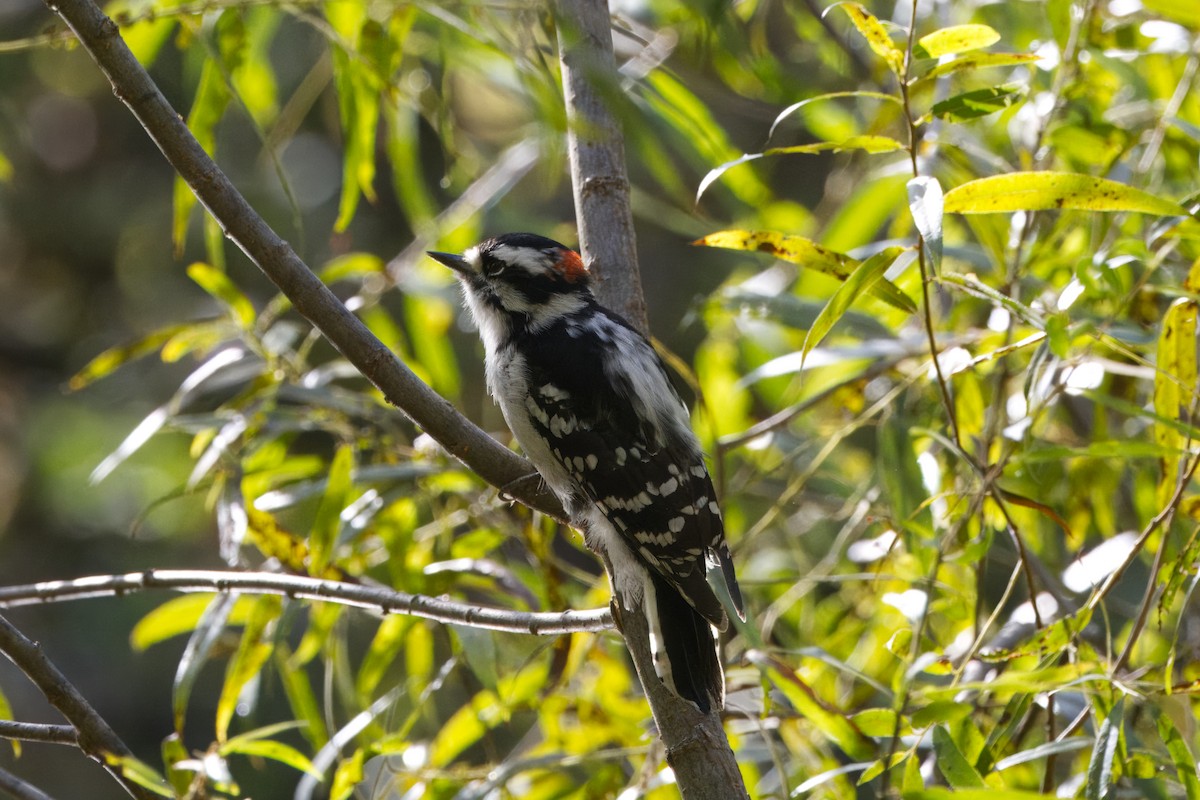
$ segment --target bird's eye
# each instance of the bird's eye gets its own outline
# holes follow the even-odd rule
[[[494,259],[489,259],[484,265],[483,270],[486,276],[492,278],[500,276],[505,270],[507,266],[504,262]]]

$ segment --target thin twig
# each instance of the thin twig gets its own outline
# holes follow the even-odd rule
[[[78,732],[71,725],[17,722],[19,721],[0,720],[0,738],[12,740],[27,741],[78,746],[79,742]]]
[[[386,588],[299,576],[260,572],[239,572],[215,570],[179,570],[160,569],[124,574],[104,575],[0,588],[0,608],[118,595],[151,589],[164,589],[185,592],[237,592],[275,595],[331,602],[379,611],[386,614],[402,613],[437,621],[503,631],[544,635],[601,631],[612,627],[611,612],[606,608],[558,612],[527,612],[473,605],[432,597],[405,593]]]

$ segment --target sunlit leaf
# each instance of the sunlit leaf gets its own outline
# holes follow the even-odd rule
[[[207,264],[196,262],[187,268],[187,275],[209,294],[227,307],[236,323],[243,329],[248,329],[253,326],[256,316],[254,306],[225,273]]]
[[[1098,211],[1128,211],[1168,216],[1185,214],[1183,208],[1169,200],[1111,180],[1081,174],[1054,172],[1016,172],[974,180],[952,189],[945,194],[945,210],[950,213],[969,214],[1060,209],[1074,209]]]
[[[873,51],[883,59],[894,74],[901,75],[904,69],[904,52],[897,47],[884,25],[864,7],[858,3],[842,2],[837,5],[846,13]]]
[[[248,682],[257,676],[271,654],[270,630],[276,620],[282,612],[282,599],[275,595],[263,595],[256,599],[245,625],[238,648],[228,664],[224,681],[217,705],[214,725],[218,741],[225,742],[229,725],[237,708],[239,699]]]
[[[323,282],[331,284],[343,280],[356,279],[371,275],[380,274],[384,269],[385,265],[382,259],[374,254],[362,252],[354,252],[335,257],[325,264],[318,270],[318,274]]]
[[[189,323],[164,327],[132,342],[107,349],[95,357],[69,380],[69,388],[73,391],[79,390],[95,381],[105,377],[123,365],[158,350],[169,340],[181,332],[190,328]]]
[[[871,154],[888,153],[904,149],[904,145],[895,139],[880,135],[858,135],[839,141],[826,141],[786,147],[771,148],[759,153],[747,154],[722,164],[708,172],[699,184],[696,195],[697,203],[708,187],[730,169],[736,166],[766,157],[796,154],[815,154],[824,152],[861,151]]]
[[[1194,395],[1198,374],[1196,344],[1198,306],[1196,301],[1180,297],[1170,305],[1163,319],[1158,342],[1153,398],[1155,412],[1159,417],[1185,422],[1191,419],[1196,399]],[[1160,460],[1159,502],[1166,504],[1175,491],[1181,466],[1178,456],[1186,442],[1178,430],[1163,424],[1155,424],[1154,439],[1164,452]]]
[[[11,705],[6,695],[0,686],[0,720],[11,721],[14,719]],[[22,748],[20,740],[14,737],[10,740],[13,751],[15,757],[20,757]]]
[[[277,642],[275,647],[276,665],[276,672],[284,689],[292,713],[299,721],[302,734],[314,749],[319,749],[328,743],[329,737],[325,719],[306,670],[299,665],[290,663],[290,655],[285,644]]]
[[[122,776],[133,783],[159,796],[167,798],[175,798],[174,793],[165,779],[155,770],[144,762],[133,756],[107,756],[108,764],[118,768]]]
[[[820,245],[806,238],[769,231],[726,230],[710,234],[694,241],[694,245],[767,253],[775,257],[834,277],[845,282],[861,264],[858,260]],[[909,313],[916,312],[916,307],[912,300],[890,281],[881,277],[867,291],[892,306]]]
[[[955,789],[936,787],[912,791],[905,791],[902,795],[903,800],[1055,800],[1056,796],[1012,789],[994,788]]]
[[[386,672],[396,661],[406,643],[408,630],[412,623],[410,618],[400,615],[392,615],[381,620],[367,652],[364,656],[356,678],[356,689],[361,696],[366,697],[372,696]]]
[[[884,249],[861,263],[834,293],[808,331],[801,351],[807,354],[820,343],[849,307],[861,294],[870,290],[892,264],[907,248],[893,246]]]
[[[309,538],[310,560],[308,567],[311,575],[320,576],[331,560],[342,525],[341,514],[349,502],[352,489],[352,472],[354,460],[354,449],[348,445],[342,445],[337,451],[330,465],[325,492],[317,511]]]
[[[1143,0],[1142,4],[1146,10],[1191,29],[1193,31],[1200,31],[1200,7],[1190,0]]]
[[[973,90],[939,101],[932,106],[927,118],[938,118],[954,122],[960,122],[978,118],[1000,111],[1010,106],[1022,98],[1025,88],[1023,84],[1007,84],[1000,86],[996,86]]]
[[[916,55],[929,58],[939,58],[944,55],[960,53],[985,48],[1000,40],[1000,34],[990,26],[979,24],[964,24],[941,29],[921,37],[917,40],[920,50]]]
[[[262,738],[246,739],[236,737],[223,744],[219,751],[224,757],[235,754],[270,759],[284,764],[298,771],[306,773],[319,780],[323,779],[323,774],[315,769],[310,760],[296,748],[275,740]]]
[[[150,611],[135,624],[130,635],[130,644],[136,650],[141,651],[174,637],[194,630],[217,595],[204,593],[191,593],[169,599]],[[249,598],[239,598],[229,613],[227,620],[230,625],[244,624],[252,602]]]
[[[844,98],[867,98],[902,105],[902,100],[896,96],[873,91],[864,91],[860,90],[826,93],[807,98],[790,105],[777,115],[768,132],[768,140],[773,137],[776,129],[782,121],[796,112],[813,103]]]
[[[352,797],[355,786],[364,779],[364,763],[366,754],[364,748],[356,748],[352,755],[340,761],[335,771],[330,790],[330,800],[347,800]]]
[[[931,69],[920,77],[917,82],[921,82],[934,79],[954,73],[993,67],[1005,67],[1032,64],[1038,61],[1040,57],[1034,54],[1024,53],[974,53],[964,56],[941,63]]]
[[[772,685],[779,689],[809,722],[855,759],[862,759],[873,755],[874,747],[844,714],[839,711],[828,707],[806,682],[790,668],[764,653],[753,651],[746,657],[762,670]]]

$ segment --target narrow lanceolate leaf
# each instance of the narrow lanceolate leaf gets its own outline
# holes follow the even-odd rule
[[[1197,379],[1196,333],[1197,329],[1197,302],[1186,298],[1178,298],[1168,309],[1163,319],[1157,350],[1157,366],[1154,382],[1154,410],[1160,419],[1190,421]],[[1184,444],[1184,437],[1177,429],[1161,423],[1155,423],[1155,442],[1164,450],[1160,460],[1161,475],[1158,490],[1159,503],[1167,502],[1175,491],[1180,469],[1179,456]]]
[[[907,248],[892,246],[885,249],[861,263],[850,277],[846,279],[826,304],[807,333],[802,349],[802,354],[807,354],[820,343],[857,297],[869,290],[882,278],[884,273]]]
[[[768,253],[775,257],[831,276],[844,281],[852,275],[861,262],[849,256],[822,246],[806,238],[769,231],[726,230],[713,233],[696,240],[691,244],[712,247]],[[881,277],[870,290],[872,294],[890,305],[908,313],[915,313],[916,307],[912,300],[890,281]]]
[[[253,304],[225,273],[207,264],[196,262],[187,268],[187,275],[211,296],[225,306],[239,327],[247,329],[253,325],[256,315]]]
[[[1175,202],[1115,181],[1081,174],[1048,172],[1020,172],[988,177],[969,182],[948,191],[945,196],[945,212],[962,214],[1063,209],[1073,209],[1099,211],[1127,211],[1167,216],[1184,215],[1184,209]]]
[[[1019,100],[1023,95],[1025,88],[1023,84],[1006,84],[965,92],[934,104],[929,113],[921,121],[927,121],[935,117],[953,122],[959,122],[978,118],[1003,110]]]
[[[937,768],[950,786],[955,789],[983,788],[985,784],[975,767],[967,760],[949,732],[944,726],[939,725],[933,728],[933,742]]]
[[[10,721],[14,719],[10,702],[4,692],[0,688],[0,720]],[[20,757],[21,753],[21,741],[15,738],[11,740],[14,756]]]
[[[873,91],[858,90],[860,91],[846,91],[826,93],[807,98],[790,105],[777,115],[770,128],[768,135],[768,140],[772,137],[777,127],[783,120],[805,107],[813,103],[835,99],[852,98],[866,98],[898,104],[902,104],[901,98],[895,96]]]
[[[920,38],[917,42],[919,49],[914,53],[920,57],[939,58],[944,55],[960,53],[985,48],[1000,40],[1000,34],[990,26],[979,24],[965,24],[941,29]]]
[[[839,6],[844,10],[873,51],[882,58],[891,70],[898,75],[902,74],[904,67],[904,54],[893,41],[885,26],[863,6],[857,3],[843,3]]]
[[[1108,800],[1115,795],[1113,780],[1115,760],[1123,721],[1124,697],[1121,697],[1101,724],[1096,736],[1096,741],[1087,771],[1087,779],[1084,795],[1087,800]]]
[[[256,600],[236,652],[227,667],[224,684],[218,701],[215,720],[215,730],[218,741],[224,742],[227,738],[229,725],[237,708],[239,698],[248,682],[258,675],[272,651],[270,632],[274,622],[282,612],[282,599],[273,595],[264,595]]]
[[[1038,61],[1040,57],[1034,54],[1022,53],[973,53],[937,65],[922,75],[914,83],[933,79],[953,73],[991,67],[1006,67],[1032,63]]]
[[[1180,782],[1186,793],[1187,800],[1200,800],[1200,779],[1197,775],[1196,763],[1187,744],[1169,717],[1164,713],[1159,715],[1157,722],[1158,733],[1170,754]]]
[[[162,328],[132,342],[109,348],[95,357],[69,380],[68,387],[71,391],[77,391],[100,379],[105,377],[123,365],[156,351],[175,336],[190,327],[190,324],[180,324]]]
[[[352,486],[353,448],[344,444],[338,449],[330,466],[325,494],[318,508],[309,541],[310,556],[309,571],[312,576],[320,576],[331,561],[341,527],[341,513],[349,503]]]
[[[933,177],[918,176],[909,181],[907,187],[909,207],[918,230],[922,237],[924,247],[934,275],[939,275],[943,248],[943,193],[939,182]]]
[[[1055,800],[1055,795],[1050,795],[1011,789],[982,788],[978,789],[952,789],[941,787],[911,791],[905,791],[902,795],[903,800]]]
[[[220,749],[221,755],[239,754],[248,756],[271,759],[306,773],[319,780],[323,779],[323,774],[315,768],[310,760],[294,747],[272,739],[258,738],[236,741],[232,739]]]
[[[697,187],[696,203],[710,185],[730,169],[745,163],[770,156],[797,154],[814,154],[829,151],[839,152],[849,150],[858,150],[873,154],[892,152],[905,148],[902,143],[889,137],[874,135],[860,135],[837,141],[825,141],[801,145],[768,149],[762,152],[747,154],[722,164],[708,172]]]

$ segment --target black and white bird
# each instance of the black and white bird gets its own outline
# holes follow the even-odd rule
[[[605,559],[613,588],[627,609],[642,611],[647,619],[655,671],[666,687],[704,712],[724,706],[724,681],[717,632],[728,627],[728,615],[705,577],[710,567],[723,579],[738,616],[744,619],[741,598],[715,492],[685,406],[673,388],[663,363],[647,340],[618,315],[600,306],[591,291],[589,274],[578,254],[557,242],[531,233],[512,233],[489,239],[460,255],[437,252],[428,255],[455,271],[484,344],[487,385],[519,444],[585,536],[586,544]]]

